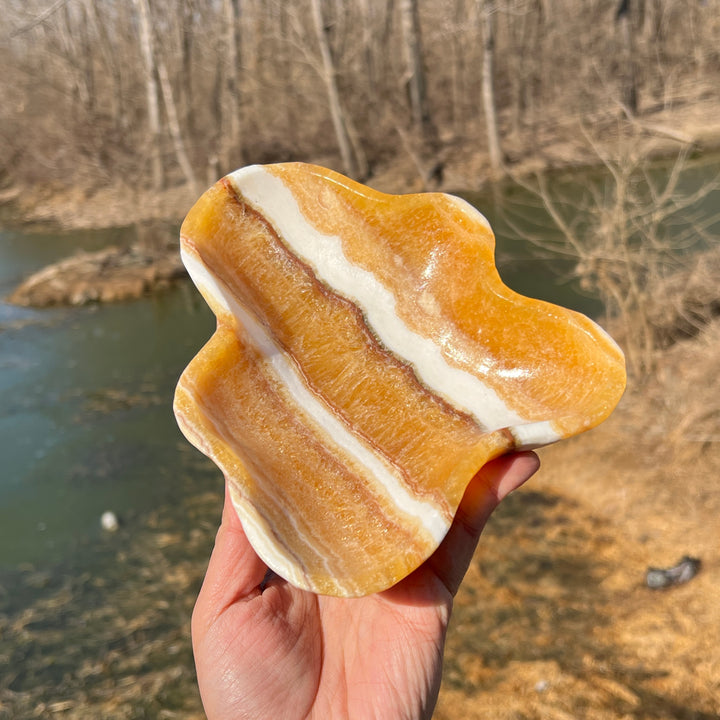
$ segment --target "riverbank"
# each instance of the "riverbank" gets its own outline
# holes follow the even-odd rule
[[[7,297],[7,302],[20,306],[40,308],[61,305],[82,305],[98,302],[115,302],[136,299],[146,294],[167,288],[174,282],[186,276],[186,272],[174,243],[170,246],[155,248],[136,243],[128,247],[112,247],[93,252],[79,252],[68,258],[52,264],[29,276]]]
[[[28,277],[9,297],[9,303],[31,306],[71,305],[132,299],[165,287],[185,275],[177,253],[177,227],[197,196],[185,185],[158,191],[146,190],[120,182],[102,187],[33,187],[6,194],[12,204],[12,214],[23,223],[48,223],[62,228],[83,229],[133,225],[139,240],[130,248],[117,247],[64,259]],[[534,129],[531,142],[529,133],[507,137],[505,150],[508,157],[505,179],[526,177],[541,170],[588,170],[609,161],[617,161],[627,152],[646,159],[670,157],[682,150],[700,154],[720,148],[720,112],[716,112],[716,103],[697,101],[684,105],[679,99],[672,109],[645,114],[642,120],[629,121],[608,115],[594,118],[548,118]],[[491,178],[486,154],[479,150],[467,152],[472,143],[447,143],[441,152],[425,163],[408,148],[376,168],[367,183],[382,191],[398,193],[431,190],[455,191],[486,186]],[[333,166],[334,158],[313,158],[315,162]]]
[[[549,115],[521,133],[510,133],[503,139],[507,174],[520,177],[544,170],[574,169],[601,165],[603,157],[616,157],[624,145],[646,158],[670,157],[684,147],[691,147],[697,154],[720,149],[720,102],[713,93],[697,93],[689,98],[676,97],[670,107],[650,109],[637,119],[629,120],[614,107],[594,116]],[[186,184],[158,191],[139,187],[120,177],[117,182],[70,187],[54,184],[10,188],[5,190],[6,202],[12,205],[12,214],[17,222],[50,224],[62,228],[101,228],[161,221],[179,223],[198,197]],[[485,143],[472,137],[464,137],[445,143],[437,153],[427,157],[401,144],[396,154],[375,165],[366,183],[382,192],[397,193],[437,190],[449,192],[481,188],[493,180],[488,156],[484,149]],[[306,161],[339,168],[338,157],[307,157]]]

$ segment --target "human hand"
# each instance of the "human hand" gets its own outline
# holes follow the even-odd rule
[[[431,718],[439,690],[444,642],[454,597],[471,560],[481,532],[494,509],[505,496],[525,482],[540,466],[536,454],[526,452],[502,457],[487,464],[470,483],[449,532],[435,553],[412,574],[387,591],[365,597],[351,599],[322,596],[298,589],[274,575],[266,580],[268,569],[249,544],[226,491],[222,523],[193,615],[192,634],[198,682],[208,720],[273,719],[280,720],[362,718],[376,718],[384,720]]]

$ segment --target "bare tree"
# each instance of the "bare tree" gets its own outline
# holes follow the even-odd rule
[[[322,63],[322,75],[326,88],[331,115],[345,173],[355,178],[363,178],[367,175],[368,169],[366,158],[359,145],[356,134],[349,118],[342,107],[337,83],[336,70],[327,34],[327,28],[323,15],[322,0],[311,0],[312,17],[320,52]]]
[[[82,183],[146,174],[148,184],[161,188],[167,178],[203,174],[211,163],[213,177],[239,163],[300,157],[320,159],[337,147],[346,171],[360,178],[367,174],[368,157],[378,169],[399,154],[410,153],[416,165],[431,168],[443,161],[448,171],[456,156],[456,141],[482,134],[493,175],[503,171],[505,143],[519,153],[536,153],[538,136],[551,137],[571,117],[592,117],[595,122],[609,121],[619,100],[634,123],[667,126],[666,136],[682,137],[681,129],[632,112],[640,87],[646,108],[672,107],[679,95],[685,100],[710,96],[720,77],[716,46],[720,25],[719,0],[691,3],[680,0],[633,0],[581,3],[557,0],[454,0],[440,4],[415,0],[90,0],[3,0],[0,15],[0,60],[7,71],[0,74],[0,136],[11,151],[0,157],[5,174],[30,182],[40,175]],[[169,81],[164,86],[158,73],[161,60]],[[500,118],[515,132],[506,140]]]
[[[431,131],[431,122],[427,96],[418,5],[417,0],[400,0],[400,19],[403,55],[405,64],[406,84],[410,106],[413,125],[422,138],[428,138]]]
[[[113,48],[113,40],[109,31],[107,19],[101,15],[98,5],[94,0],[83,0],[84,8],[93,30],[96,46],[88,49],[91,54],[98,52],[109,75],[112,83],[109,101],[109,114],[113,121],[116,130],[120,131],[127,126],[127,119],[123,91],[123,79],[119,59]]]
[[[152,22],[148,0],[134,0],[138,15],[140,35],[139,39],[141,52],[144,62],[148,126],[147,142],[151,161],[152,184],[155,189],[161,189],[164,184],[164,172],[160,144],[161,135],[160,112],[157,78],[157,67],[155,55]]]
[[[94,101],[94,77],[88,52],[87,23],[83,6],[75,7],[65,3],[57,9],[53,19],[56,30],[54,34],[57,56],[64,61],[64,71],[70,84],[70,96],[72,100],[72,112],[75,120],[81,122],[91,115]]]
[[[615,16],[615,22],[620,39],[622,48],[620,73],[622,86],[621,95],[621,100],[627,111],[632,115],[636,115],[638,110],[638,84],[635,51],[634,32],[631,19],[632,0],[619,0]]]
[[[599,296],[609,317],[618,321],[630,372],[639,378],[653,370],[658,348],[664,344],[667,330],[657,327],[658,307],[671,302],[669,298],[654,296],[668,279],[683,268],[687,260],[686,251],[706,235],[705,226],[718,220],[713,218],[700,224],[685,216],[685,230],[672,231],[673,224],[706,196],[720,187],[720,177],[688,190],[685,175],[688,166],[689,146],[680,149],[667,173],[658,173],[638,150],[637,128],[631,128],[615,151],[609,152],[588,138],[605,172],[599,181],[585,183],[582,190],[575,184],[551,183],[544,174],[537,174],[534,183],[520,181],[540,198],[559,234],[553,238],[547,231],[539,235],[531,235],[513,223],[516,231],[541,250],[574,259],[576,272],[583,288]],[[681,316],[684,311],[680,308],[672,312]]]
[[[482,103],[486,125],[486,131],[491,173],[496,176],[500,174],[503,168],[503,156],[498,126],[497,110],[494,85],[495,77],[494,67],[495,57],[495,14],[496,10],[494,0],[478,0],[478,14],[480,25],[482,41]]]
[[[241,132],[239,63],[240,53],[240,0],[223,0],[223,17],[225,28],[225,37],[226,59],[224,70],[225,78],[223,98],[221,102],[222,119],[221,124],[221,148],[220,153],[223,163],[227,163],[231,156],[233,165],[240,165],[242,161],[242,153],[240,145]]]
[[[377,74],[374,50],[373,32],[375,23],[375,9],[371,0],[359,0],[359,5],[360,17],[362,25],[362,34],[363,56],[367,81],[371,96],[374,98],[377,90]]]
[[[511,93],[512,129],[517,137],[522,133],[523,124],[532,112],[541,70],[539,66],[541,55],[541,39],[543,32],[543,3],[538,0],[531,0],[523,2],[516,2],[503,13],[509,39],[514,51],[507,53],[506,65]]]
[[[466,23],[467,11],[465,0],[454,0],[454,11],[447,21],[447,31],[450,56],[451,79],[450,83],[452,100],[451,104],[453,125],[455,134],[461,132],[466,121],[466,97],[468,93],[465,76],[467,63],[466,58],[466,49],[462,41],[462,29]]]
[[[194,172],[185,148],[185,144],[176,108],[171,82],[164,61],[160,60],[158,64],[158,72],[168,121],[168,125],[173,142],[179,166],[193,194],[197,194],[198,186]]]

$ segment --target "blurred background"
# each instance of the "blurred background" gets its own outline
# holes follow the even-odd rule
[[[497,262],[505,282],[519,292],[570,306],[599,320],[625,349],[630,376],[627,394],[610,421],[586,435],[540,451],[544,467],[491,521],[456,603],[436,718],[701,719],[720,718],[720,562],[720,392],[720,0],[3,0],[0,27],[0,718],[202,718],[189,641],[189,619],[220,517],[224,484],[219,472],[183,440],[172,418],[172,395],[178,375],[214,330],[213,317],[183,273],[177,254],[178,225],[198,195],[221,175],[245,164],[300,160],[324,164],[389,193],[441,190],[462,195],[487,215],[497,234]],[[685,555],[700,560],[698,575],[661,589],[647,587],[648,568],[673,568]]]

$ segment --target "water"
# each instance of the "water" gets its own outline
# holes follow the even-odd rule
[[[36,311],[0,304],[0,571],[25,562],[44,567],[81,557],[100,537],[99,517],[104,510],[113,510],[126,522],[139,524],[156,506],[178,503],[179,486],[192,493],[210,482],[217,488],[217,477],[186,468],[193,456],[176,427],[171,409],[173,388],[181,371],[212,332],[214,321],[201,298],[188,283],[168,291],[127,304]],[[506,283],[520,293],[556,302],[595,316],[602,310],[598,300],[582,292],[572,274],[573,262],[559,258],[543,261],[513,232],[513,222],[533,232],[549,232],[549,222],[535,198],[519,188],[505,187],[500,194],[470,197],[484,212],[496,230],[498,265]],[[27,273],[76,250],[129,242],[134,237],[130,228],[98,232],[64,233],[0,231],[0,295],[4,295]],[[717,192],[692,211],[712,220],[710,231],[720,231],[714,209],[719,205]],[[688,181],[690,188],[717,172],[718,162],[704,163]],[[598,182],[597,177],[564,176],[558,180],[581,189],[589,182]]]
[[[599,299],[583,291],[575,274],[577,259],[551,250],[566,248],[564,237],[544,207],[538,194],[516,184],[508,182],[486,193],[462,193],[463,197],[481,209],[491,223],[497,238],[497,263],[507,284],[525,294],[567,306],[597,319],[604,311]],[[647,218],[638,214],[638,207],[658,213],[663,219],[654,227],[655,241],[671,249],[677,258],[716,245],[720,237],[720,159],[716,154],[686,161],[675,186],[667,161],[659,161],[641,169],[637,167],[630,176],[625,197],[627,215],[645,223]],[[612,175],[601,169],[556,172],[547,183],[548,191],[565,220],[577,236],[593,246],[593,233],[598,229],[598,208],[603,205],[612,206],[616,185]],[[630,244],[643,242],[637,231],[631,238]],[[526,238],[541,239],[543,244],[534,244]],[[673,190],[665,197],[669,187]]]
[[[173,502],[178,465],[187,456],[177,451],[182,440],[171,413],[172,390],[182,368],[212,332],[213,318],[189,284],[171,291],[134,303],[36,311],[0,305],[0,457],[0,568],[18,564],[54,565],[93,543],[100,533],[99,516],[110,508],[127,522],[163,503]],[[0,234],[0,284],[5,285],[32,268],[30,248],[38,238],[13,232]],[[67,252],[72,241],[61,235],[56,248],[40,240],[36,266]],[[108,233],[78,237],[75,247],[107,244]]]

